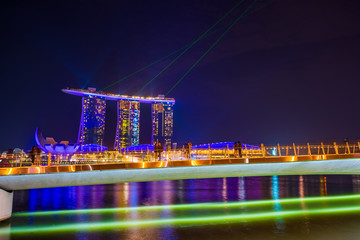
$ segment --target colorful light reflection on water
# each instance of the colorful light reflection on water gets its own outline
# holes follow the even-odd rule
[[[335,239],[341,235],[352,238],[360,234],[357,229],[360,222],[360,176],[285,176],[209,179],[152,182],[43,189],[16,192],[14,198],[14,216],[3,229],[10,229],[12,233],[8,235],[8,239],[24,239],[30,236],[39,239],[102,239],[106,238],[115,239],[121,238],[138,239],[197,239],[203,237],[209,239],[237,239],[241,238],[254,239],[262,238],[297,239],[316,239],[320,238]],[[51,211],[44,214],[32,215],[27,212]],[[81,209],[95,209],[88,212],[78,211]],[[160,206],[152,209],[145,206]],[[286,198],[291,198],[292,202],[286,202]],[[22,215],[15,212],[26,212]],[[74,210],[62,212],[58,210]]]

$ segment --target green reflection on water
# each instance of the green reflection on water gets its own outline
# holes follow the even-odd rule
[[[356,206],[357,207],[343,207],[335,208],[315,209],[297,210],[289,211],[267,212],[245,214],[227,215],[221,215],[202,217],[170,218],[172,219],[141,220],[137,221],[121,221],[99,222],[93,222],[78,224],[65,224],[53,226],[23,227],[15,227],[5,230],[0,230],[0,234],[17,234],[40,233],[52,233],[74,231],[94,231],[116,229],[122,228],[137,227],[162,226],[162,225],[191,224],[198,224],[217,223],[217,224],[234,222],[245,221],[259,221],[279,217],[290,217],[299,216],[299,214],[306,215],[329,214],[353,212],[360,211],[360,207]]]
[[[334,201],[347,200],[356,199],[360,199],[360,194],[355,195],[350,195],[331,196],[323,197],[315,197],[293,198],[284,199],[268,200],[247,201],[239,202],[217,202],[194,204],[161,205],[151,206],[133,207],[113,208],[91,209],[62,210],[58,211],[46,211],[30,212],[16,213],[12,215],[15,217],[40,216],[58,215],[77,214],[109,213],[132,211],[151,211],[166,210],[189,209],[204,209],[227,208],[247,206],[257,206],[273,204],[282,204],[304,202]]]

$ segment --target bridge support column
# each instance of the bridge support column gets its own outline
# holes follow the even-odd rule
[[[0,189],[0,221],[6,220],[7,219],[11,217],[12,213],[13,196],[13,192],[11,190],[11,192]]]

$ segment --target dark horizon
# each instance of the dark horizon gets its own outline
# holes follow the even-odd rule
[[[189,140],[195,144],[222,141],[240,141],[251,144],[276,144],[341,141],[345,138],[355,141],[360,139],[360,131],[357,92],[359,86],[360,52],[360,30],[358,26],[360,5],[359,1],[324,0],[312,1],[258,0],[253,9],[261,9],[240,20],[193,70],[174,89],[168,96],[175,98],[174,117],[174,141],[180,145]],[[102,1],[75,2],[65,1],[13,1],[5,3],[0,11],[3,22],[2,50],[3,56],[0,71],[3,80],[1,133],[0,150],[18,147],[28,149],[35,144],[34,134],[37,127],[47,136],[60,140],[76,141],[80,122],[81,98],[63,94],[60,90],[67,87],[74,88],[94,87],[101,89],[195,40],[236,4],[238,0],[212,1],[140,1],[136,2]],[[217,32],[200,41],[189,51],[141,92],[141,96],[154,96],[167,93],[176,82],[221,34],[252,2],[246,0],[216,27]],[[156,64],[144,71],[109,88],[106,92],[134,95],[140,89],[177,55]],[[116,109],[115,103],[107,102],[105,144],[112,149],[115,135]],[[140,142],[145,144],[152,131],[147,122],[151,111],[142,106]]]

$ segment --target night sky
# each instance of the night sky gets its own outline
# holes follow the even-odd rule
[[[240,140],[244,143],[255,144],[275,144],[342,141],[346,136],[352,141],[360,139],[359,83],[360,75],[360,0],[258,0],[250,11],[259,9],[239,21],[194,69],[168,96],[175,98],[174,141],[181,145],[185,142],[202,143]],[[34,131],[38,126],[45,136],[51,136],[58,140],[76,142],[81,112],[81,98],[60,92],[63,87],[78,88],[94,87],[101,89],[129,74],[190,43],[196,39],[236,4],[239,0],[109,1],[15,1],[3,1],[0,12],[1,25],[1,126],[0,150],[19,147],[28,149],[35,144]],[[155,96],[166,93],[185,72],[249,5],[251,1],[246,0],[215,28],[216,32],[200,41],[186,54],[141,92],[142,96]],[[176,56],[175,55],[108,89],[109,92],[133,95]],[[116,102],[107,102],[105,143],[112,148],[115,136],[116,120]],[[149,105],[143,105],[141,114],[141,143],[150,143],[151,125]]]

